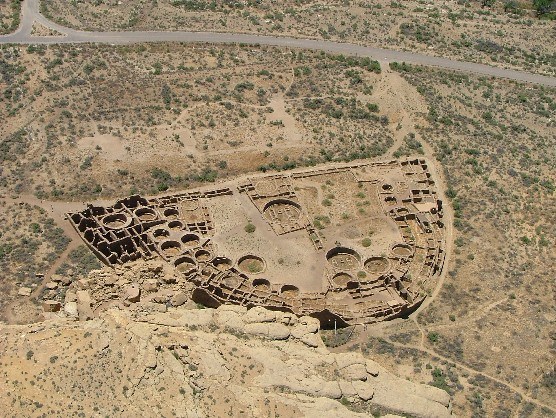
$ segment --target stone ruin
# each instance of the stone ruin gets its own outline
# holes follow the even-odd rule
[[[433,288],[442,270],[445,256],[445,242],[442,205],[425,159],[410,159],[338,165],[274,175],[259,175],[200,191],[148,198],[136,195],[125,198],[108,207],[89,205],[84,211],[68,214],[69,219],[84,241],[103,263],[116,269],[139,260],[160,260],[192,289],[190,296],[194,301],[209,307],[232,304],[251,308],[255,306],[317,318],[323,328],[375,322],[405,315],[415,310]],[[335,223],[317,228],[311,220],[327,209]],[[322,190],[333,190],[342,195],[326,205],[320,201]],[[369,246],[360,244],[367,227],[379,232]],[[243,229],[246,220],[257,225],[254,233],[246,233]],[[350,209],[356,213],[339,216],[335,211]],[[284,260],[298,256],[290,267]],[[235,239],[243,233],[243,242]],[[358,202],[355,196],[365,196]]]

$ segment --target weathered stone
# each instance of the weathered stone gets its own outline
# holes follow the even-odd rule
[[[77,300],[77,296],[75,292],[69,289],[68,290],[65,294],[65,302],[76,302]]]
[[[131,285],[131,286],[126,287],[125,292],[124,299],[132,303],[134,303],[139,302],[140,298],[140,289],[139,287],[135,285]]]
[[[308,316],[303,316],[299,318],[299,323],[306,326],[307,332],[311,333],[315,333],[319,330],[320,326],[320,323],[318,319]]]
[[[354,381],[353,380],[352,385],[357,393],[357,394],[363,401],[367,401],[371,399],[374,395],[374,391],[373,387],[369,384],[365,382],[359,381]]]
[[[322,396],[333,399],[338,399],[342,397],[342,392],[338,383],[339,382],[333,381],[326,381],[321,387],[318,393],[321,397]]]
[[[63,277],[60,282],[64,286],[69,286],[72,282],[72,281],[71,277]]]
[[[248,334],[267,337],[268,333],[268,324],[264,323],[247,323],[244,328],[244,333]]]
[[[229,310],[222,310],[219,308],[216,313],[214,317],[215,324],[221,328],[226,329],[226,328],[230,329],[234,331],[243,332],[244,330],[245,323],[243,320],[243,315],[235,311]],[[225,304],[221,306],[226,306]]]
[[[245,322],[250,323],[275,322],[276,318],[276,312],[268,310],[262,307],[256,306],[258,307],[254,307],[248,311],[244,318]]]
[[[343,378],[347,380],[352,381],[356,380],[363,381],[367,380],[367,375],[368,377],[367,371],[364,364],[358,363],[357,364],[353,364],[346,367],[340,370],[340,374]]]
[[[59,311],[61,307],[61,303],[59,301],[53,300],[47,300],[42,303],[43,310],[46,312],[57,312]]]
[[[18,291],[18,295],[21,296],[27,297],[31,295],[32,289],[28,287],[20,287]]]
[[[92,301],[89,292],[86,290],[78,290],[76,297],[79,317],[80,321],[84,321],[89,320],[93,318],[93,312],[91,306]]]
[[[86,290],[78,290],[76,293],[76,299],[78,304],[85,304],[90,306],[92,302],[92,300],[88,291]]]
[[[61,275],[57,274],[52,274],[50,278],[52,282],[57,282],[57,283],[62,281],[63,277]]]
[[[155,279],[148,279],[144,281],[142,285],[142,289],[146,292],[150,293],[152,292],[156,292],[158,289],[158,281]]]
[[[296,315],[292,313],[284,312],[276,312],[276,321],[281,323],[285,325],[291,326],[295,325],[298,321],[298,319]]]
[[[366,360],[365,363],[365,367],[368,373],[374,377],[376,377],[379,375],[380,367],[377,363],[371,360]]]
[[[338,353],[336,356],[336,362],[338,366],[338,369],[342,369],[351,365],[359,363],[364,364],[365,360],[360,353]]]
[[[288,327],[283,324],[279,323],[269,323],[268,326],[268,338],[272,339],[273,340],[283,340],[287,339],[290,335],[290,331]]]
[[[168,296],[163,294],[156,294],[152,299],[153,302],[162,304],[166,304],[166,303],[168,300]]]
[[[53,290],[58,288],[58,283],[53,281],[50,281],[45,284],[46,289]]]
[[[170,301],[172,305],[172,306],[177,307],[182,305],[188,300],[188,296],[183,292],[179,292],[175,294],[174,294],[171,299]]]
[[[348,397],[354,396],[358,394],[357,393],[351,381],[339,380],[338,382],[343,396]]]
[[[324,344],[323,343],[319,335],[317,334],[307,333],[309,334],[304,334],[299,340],[309,347],[316,348],[320,346]]]
[[[64,306],[64,310],[68,316],[73,317],[77,317],[78,315],[78,307],[76,302],[66,302]]]

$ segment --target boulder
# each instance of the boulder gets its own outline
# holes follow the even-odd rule
[[[89,320],[93,318],[93,312],[91,306],[92,300],[88,291],[86,290],[78,290],[76,297],[77,304],[79,317],[80,321],[84,321]]]
[[[268,310],[262,307],[257,306],[250,309],[245,316],[244,320],[248,323],[253,323],[274,322],[276,319],[276,312]]]
[[[335,355],[336,359],[336,362],[339,370],[354,364],[365,364],[365,360],[360,353],[339,353]]]
[[[285,325],[281,323],[269,323],[268,326],[268,338],[274,340],[283,340],[287,339],[290,335],[290,331],[288,327]]]
[[[46,289],[53,290],[58,288],[58,283],[53,281],[50,281],[45,284]]]
[[[353,387],[357,393],[357,397],[358,395],[363,401],[367,401],[371,399],[374,395],[374,390],[371,385],[365,382],[359,381],[353,381],[352,384]]]
[[[57,274],[52,274],[50,278],[51,280],[52,281],[57,283],[62,282],[63,278],[61,275]]]
[[[363,381],[367,380],[367,375],[368,377],[367,371],[364,364],[360,363],[356,363],[348,366],[340,370],[340,375],[345,379],[349,381],[355,381],[353,380]]]
[[[319,330],[320,326],[320,323],[318,319],[308,316],[303,316],[299,318],[299,323],[305,326],[307,330],[307,332],[311,333],[315,333]]]
[[[188,300],[188,296],[183,292],[176,292],[178,293],[174,294],[170,300],[172,306],[177,307],[183,305]]]
[[[322,396],[333,399],[338,399],[342,397],[342,392],[338,383],[339,382],[333,381],[326,381],[321,387],[318,393],[321,397]]]
[[[142,289],[146,292],[150,293],[155,292],[158,290],[158,281],[155,279],[147,279],[142,285]]]
[[[140,298],[140,289],[139,287],[135,285],[130,285],[132,286],[127,286],[125,290],[124,299],[130,302],[134,303],[139,302]]]
[[[371,376],[376,377],[379,375],[380,367],[377,363],[371,360],[366,360],[365,363],[365,367],[367,371]]]
[[[316,348],[322,345],[323,345],[323,343],[319,335],[310,333],[302,336],[299,340],[309,347]]]
[[[64,306],[64,310],[67,315],[71,317],[77,317],[78,315],[78,307],[76,302],[66,302]]]
[[[63,277],[60,282],[64,286],[69,286],[72,282],[72,281],[71,277]]]
[[[31,295],[32,289],[28,287],[20,287],[18,291],[18,295],[21,296],[27,297]]]
[[[57,312],[59,311],[61,307],[61,303],[59,301],[53,300],[47,300],[42,303],[42,305],[44,312]]]
[[[292,326],[296,324],[297,324],[298,320],[297,316],[295,314],[287,312],[276,312],[276,321],[281,323],[285,325]]]
[[[352,382],[347,381],[343,380],[339,380],[338,382],[343,396],[348,397],[352,397],[356,395],[357,395],[357,393],[352,383]]]

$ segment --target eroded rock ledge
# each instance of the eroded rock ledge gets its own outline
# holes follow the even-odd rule
[[[361,416],[377,410],[421,417],[450,417],[450,396],[437,388],[412,383],[394,376],[375,362],[357,353],[334,354],[327,350],[320,337],[318,320],[256,307],[249,310],[236,306],[222,306],[218,309],[154,308],[158,304],[147,305],[135,304],[132,309],[109,308],[90,321],[81,322],[60,318],[25,326],[2,326],[0,345],[6,390],[0,394],[0,406],[9,415],[29,415],[39,403],[45,411],[81,411],[88,413],[128,416],[226,416],[231,410],[244,416],[266,416],[273,411],[281,416]],[[19,395],[19,402],[12,402]]]

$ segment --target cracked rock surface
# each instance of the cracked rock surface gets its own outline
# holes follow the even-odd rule
[[[132,309],[109,308],[90,321],[76,321],[69,317],[55,317],[40,324],[0,326],[0,347],[1,377],[4,390],[0,391],[0,405],[5,416],[33,416],[42,411],[57,416],[70,416],[81,412],[88,416],[165,416],[194,417],[217,416],[348,417],[367,416],[372,406],[386,412],[423,417],[449,417],[450,398],[446,392],[400,379],[358,353],[334,354],[328,351],[319,336],[318,321],[309,317],[298,318],[288,313],[267,311],[262,308],[247,309],[235,306],[223,306],[217,309],[188,309],[182,306],[161,311],[138,308]],[[75,307],[90,307],[87,295],[81,292],[71,306],[71,314],[76,317]]]

